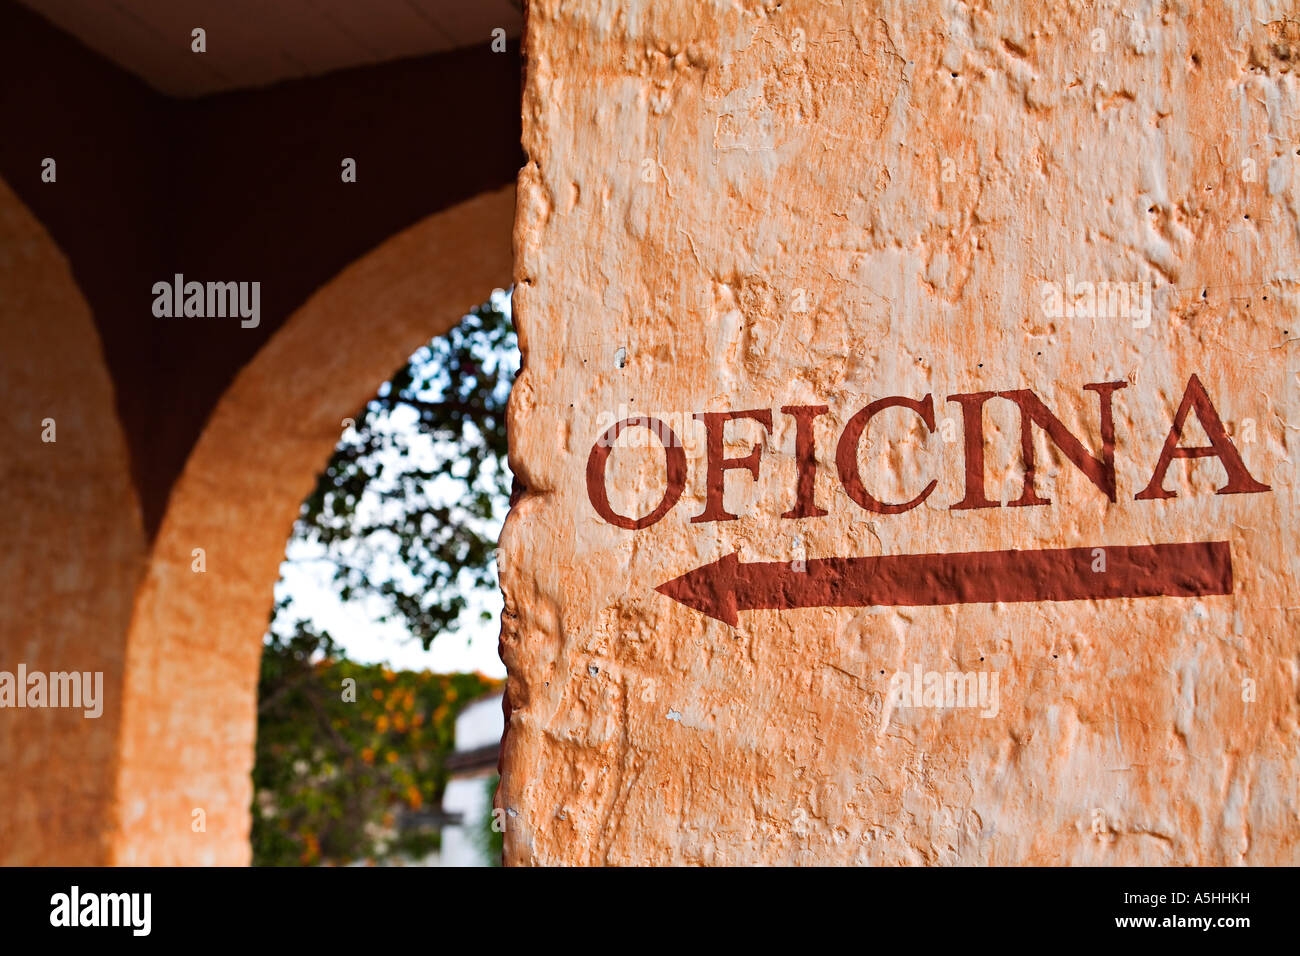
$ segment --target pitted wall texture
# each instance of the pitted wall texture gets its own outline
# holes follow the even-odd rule
[[[1300,268],[1300,17],[1290,4],[1036,4],[742,2],[686,4],[540,0],[529,5],[514,304],[526,361],[511,402],[512,465],[524,487],[502,535],[503,654],[510,672],[502,790],[508,863],[1294,864],[1300,861],[1300,597],[1294,544]],[[1226,541],[1233,568],[1227,594],[916,605],[849,604],[740,610],[734,628],[655,589],[722,557],[808,568],[820,559],[1069,548],[1108,548]],[[660,519],[634,530],[601,517],[587,480],[593,446],[615,421],[645,415],[668,424],[683,442],[684,492]],[[651,515],[672,482],[672,456],[643,426],[629,426],[597,473],[614,514]],[[898,404],[879,411],[849,459],[873,499],[901,505],[935,487],[908,510],[872,511],[850,495],[836,452],[854,413],[891,395],[931,404],[934,425]],[[997,675],[997,706],[899,700],[891,688],[896,675]],[[723,472],[726,520],[690,520],[709,512],[705,413],[770,410],[771,430],[753,417],[726,423],[720,455],[737,460],[758,447],[758,468]],[[1072,460],[1037,422],[1022,444],[1022,404],[993,396],[968,417],[954,395],[1029,390],[1080,443]],[[1222,427],[1196,403],[1170,448],[1220,448],[1220,456],[1169,457],[1158,495],[1145,496],[1195,376]],[[812,419],[814,515],[792,518],[806,462],[790,407],[823,406]],[[1114,501],[1076,462],[1106,458],[1099,383],[1112,382]],[[1228,441],[1255,485],[1228,494],[1230,454],[1212,440]],[[987,506],[966,508],[973,460],[982,452]],[[1024,494],[1026,454],[1037,462],[1032,490]],[[795,580],[772,593],[797,606]]]

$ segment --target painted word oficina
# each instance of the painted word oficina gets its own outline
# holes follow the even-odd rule
[[[1083,385],[1083,391],[1096,394],[1101,442],[1100,454],[1090,451],[1030,388],[950,394],[946,401],[961,408],[964,494],[947,509],[960,510],[1051,505],[1052,501],[1034,488],[1037,463],[1033,428],[1041,429],[1063,456],[1111,502],[1117,502],[1113,398],[1128,382],[1110,381]],[[682,443],[666,423],[647,415],[617,421],[596,438],[586,462],[586,485],[591,506],[604,522],[635,531],[655,524],[674,508],[687,486],[688,461]],[[1270,486],[1257,480],[1248,470],[1199,377],[1191,375],[1146,485],[1133,498],[1140,501],[1175,498],[1177,493],[1164,487],[1167,472],[1176,459],[1216,458],[1222,466],[1228,481],[1216,491],[1221,495],[1269,492]],[[873,490],[870,476],[862,473],[858,449],[878,413],[897,408],[919,419],[931,434],[936,431],[935,398],[928,393],[922,397],[890,396],[874,400],[849,418],[835,446],[833,461],[845,494],[859,507],[874,514],[893,515],[916,509],[935,492],[938,479],[916,476],[917,493],[905,501],[886,500]],[[735,441],[724,433],[727,423],[743,419],[758,423],[770,435],[774,424],[772,408],[700,412],[692,417],[704,424],[704,506],[690,523],[729,521],[739,518],[724,505],[725,478],[732,469],[747,472],[753,480],[759,479],[763,445],[755,442],[745,455],[728,456],[725,449]],[[617,440],[628,429],[643,429],[662,444],[664,455],[663,492],[657,505],[644,515],[621,514],[611,505],[607,480],[609,458],[620,451]],[[1019,409],[1023,488],[1018,498],[1004,503],[990,497],[985,482],[984,406],[993,401],[1011,402]],[[819,463],[813,422],[830,410],[827,405],[786,405],[779,410],[794,420],[797,476],[781,518],[798,519],[827,515],[815,496]],[[1210,444],[1190,445],[1183,442],[1184,428],[1193,412]]]

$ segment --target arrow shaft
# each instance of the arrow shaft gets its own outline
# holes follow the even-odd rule
[[[1126,546],[905,555],[807,560],[806,571],[795,571],[787,561],[740,564],[734,584],[737,607],[742,610],[812,607],[920,606],[975,603],[1058,601],[1167,596],[1182,597],[1233,593],[1230,547],[1226,541]]]

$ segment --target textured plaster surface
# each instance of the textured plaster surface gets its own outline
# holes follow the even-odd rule
[[[501,539],[509,716],[499,803],[507,809],[508,863],[1294,864],[1300,861],[1300,605],[1295,542],[1300,316],[1300,20],[1290,4],[858,3],[673,3],[534,0],[526,29],[525,167],[517,200],[515,307],[526,363],[511,402],[512,465],[524,486]],[[1227,540],[1235,569],[1231,595],[1059,602],[748,611],[733,629],[657,593],[654,587],[733,551],[750,560]],[[951,510],[964,491],[962,418],[951,394],[1031,388],[1093,455],[1100,446],[1097,398],[1084,384],[1114,381],[1117,495],[1113,504],[1037,430],[1038,490],[1052,505]],[[687,489],[664,519],[635,531],[598,517],[584,483],[591,446],[613,421],[646,413],[669,422],[686,444]],[[1140,501],[1191,375],[1200,378],[1262,493],[1225,495],[1221,461],[1174,459],[1164,484],[1177,498]],[[900,514],[869,513],[848,498],[835,470],[835,445],[850,415],[883,396],[934,397],[936,432],[898,410],[880,414],[859,453],[864,480],[881,499],[902,502],[937,481],[925,504]],[[704,428],[692,412],[772,409],[771,435],[751,420],[727,426],[729,457],[761,445],[761,474],[726,473],[727,522],[690,522],[704,510]],[[890,708],[889,676],[914,669],[997,673],[1001,704],[992,718],[968,708]],[[1045,316],[1042,283],[1148,282],[1152,319]],[[606,474],[611,504],[620,514],[645,515],[664,492],[664,452],[620,441]],[[1001,504],[1020,495],[1023,472],[1016,407],[992,402],[983,416],[988,494]],[[780,407],[818,404],[816,499],[827,515],[789,520],[797,473],[794,421]],[[1206,444],[1193,416],[1181,443]]]

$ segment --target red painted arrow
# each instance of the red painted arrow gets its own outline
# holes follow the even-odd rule
[[[742,610],[818,607],[915,606],[976,603],[1086,600],[1158,596],[1183,597],[1232,593],[1233,585],[1230,547],[1226,541],[1104,547],[1105,571],[1093,571],[1096,547],[813,559],[806,561],[806,570],[795,570],[792,562],[740,563],[735,552],[659,586],[655,589],[689,607],[734,627]]]

